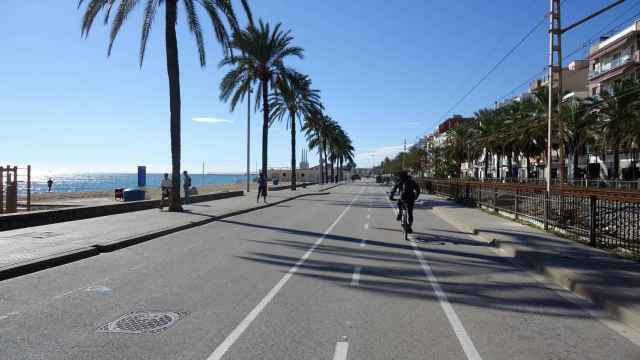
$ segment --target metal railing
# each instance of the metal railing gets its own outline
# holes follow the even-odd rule
[[[640,191],[640,180],[625,180],[603,179],[579,179],[575,180],[571,179],[567,179],[567,185],[572,187],[581,188],[587,188],[632,191]],[[510,178],[485,178],[483,182],[498,183],[518,184],[537,185],[546,185],[546,179],[542,178],[534,178],[512,177]],[[558,177],[551,179],[552,185],[559,185],[560,181]]]
[[[583,189],[571,187],[553,187],[549,195],[543,186],[521,184],[489,183],[458,180],[425,179],[419,181],[424,191],[449,197],[470,206],[482,206],[497,212],[501,211],[511,214],[516,218],[543,226],[547,229],[559,230],[574,235],[580,240],[588,243],[592,246],[610,249],[618,249],[636,256],[640,255],[640,194],[600,189]]]
[[[615,59],[608,63],[605,70],[604,66],[599,69],[590,71],[588,75],[588,80],[591,80],[601,75],[613,70],[630,62],[634,59],[630,56],[628,57]]]

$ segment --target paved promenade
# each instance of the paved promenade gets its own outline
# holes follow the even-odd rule
[[[264,205],[262,201],[257,205],[254,191],[244,196],[199,203],[184,206],[185,212],[177,213],[153,209],[54,224],[0,232],[0,272],[22,264],[27,264],[64,255],[90,256],[100,252],[94,247],[116,247],[147,238],[207,222],[219,217],[232,213],[245,212]],[[317,193],[330,186],[313,185],[293,191],[283,190],[269,192],[268,201],[273,204],[300,195]]]

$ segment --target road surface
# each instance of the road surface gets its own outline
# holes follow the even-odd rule
[[[489,247],[466,236],[432,213],[427,196],[416,207],[413,241],[404,241],[387,195],[388,188],[367,182],[334,188],[329,195],[308,197],[166,236],[145,243],[21,277],[0,282],[0,359],[291,359],[446,359],[640,359],[639,335],[559,290],[542,282]]]

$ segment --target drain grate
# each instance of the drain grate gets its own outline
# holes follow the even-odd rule
[[[145,334],[149,333],[154,334],[166,330],[189,313],[182,311],[143,311],[141,312],[134,312],[123,315],[117,319],[110,322],[99,327],[98,331],[103,332],[132,334]]]

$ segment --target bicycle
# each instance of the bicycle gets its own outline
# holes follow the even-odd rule
[[[402,238],[406,241],[410,240],[409,239],[408,234],[409,225],[408,214],[407,208],[404,201],[400,200],[398,208],[398,211],[401,212],[401,218]],[[395,201],[394,197],[389,199],[391,201]]]
[[[401,217],[401,221],[402,235],[404,240],[407,241],[409,240],[408,233],[407,229],[409,228],[408,213],[407,209],[405,205],[404,201],[400,201],[401,207],[398,207],[398,211],[401,211],[402,215]]]

